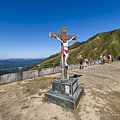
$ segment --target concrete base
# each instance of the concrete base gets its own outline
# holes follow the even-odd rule
[[[45,94],[45,98],[50,101],[54,103],[62,106],[68,108],[75,110],[76,109],[79,102],[81,96],[83,92],[83,87],[78,85],[78,81],[77,83],[78,78],[76,77],[79,77],[75,75],[71,77],[70,77],[68,81],[64,81],[60,78],[57,79],[52,82],[52,89],[48,90]]]
[[[76,90],[75,91],[72,96],[70,96],[66,94],[57,93],[51,89],[46,92],[45,94],[45,98],[50,101],[54,103],[62,106],[68,108],[75,110],[79,102],[81,96],[83,92],[83,87],[82,86],[78,86]]]

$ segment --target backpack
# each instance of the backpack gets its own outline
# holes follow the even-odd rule
[[[83,61],[82,58],[79,58],[79,62],[81,65]]]
[[[100,58],[101,59],[104,57],[101,55]]]

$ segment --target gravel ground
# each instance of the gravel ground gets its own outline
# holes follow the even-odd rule
[[[71,76],[75,74],[79,75],[78,80],[79,85],[83,86],[84,88],[84,93],[81,98],[78,105],[76,110],[71,110],[57,105],[45,100],[44,93],[51,88],[52,82],[54,80],[59,77],[60,77],[60,73],[38,77],[33,79],[29,79],[8,84],[4,85],[0,85],[0,120],[120,120],[120,62],[115,62],[111,63],[108,63],[104,65],[97,65],[85,67],[83,70],[78,69],[72,70],[68,70],[68,74]]]

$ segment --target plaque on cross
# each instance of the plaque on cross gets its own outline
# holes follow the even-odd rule
[[[67,34],[66,27],[63,26],[61,29],[61,33],[59,34],[50,32],[49,36],[52,38],[56,38],[61,41],[61,55],[62,69],[62,76],[61,74],[63,81],[68,80],[67,72],[68,66],[68,62],[67,64],[68,58],[68,42],[72,41],[70,40],[75,40],[78,38],[76,36],[72,35],[67,35],[66,32]]]

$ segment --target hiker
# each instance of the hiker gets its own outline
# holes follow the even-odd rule
[[[83,59],[81,55],[78,57],[78,58],[80,65],[80,69],[83,69]]]
[[[89,62],[87,58],[83,60],[85,60],[85,66],[86,68],[89,64]]]
[[[112,59],[110,54],[109,53],[108,58],[107,56],[109,63]]]
[[[120,61],[120,54],[118,57],[118,61]]]
[[[114,56],[112,56],[112,63],[114,60]]]
[[[107,57],[105,53],[103,56],[103,59],[104,63],[107,63]]]
[[[92,58],[90,58],[90,67],[92,64]]]
[[[104,63],[103,58],[103,54],[100,55],[101,64],[103,64]]]

